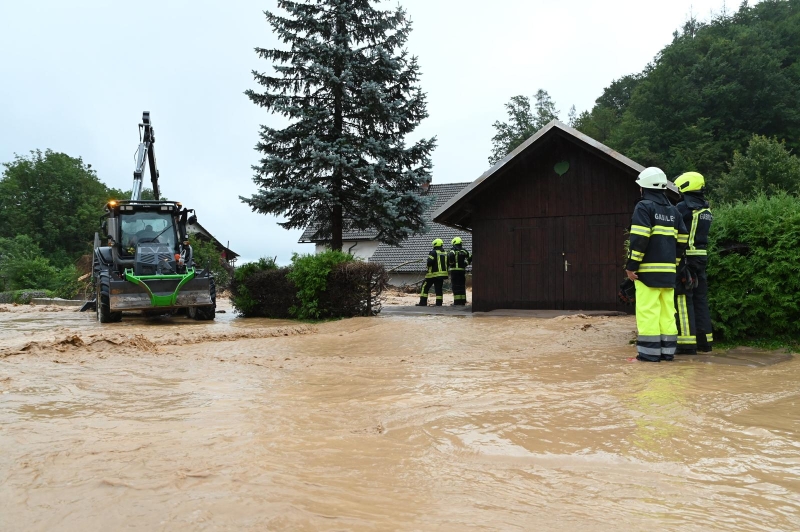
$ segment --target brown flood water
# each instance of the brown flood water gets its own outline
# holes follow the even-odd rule
[[[796,358],[767,367],[700,363],[699,359],[659,364],[630,363],[633,318],[534,318],[379,317],[313,325],[238,319],[227,313],[212,324],[199,324],[180,318],[147,320],[136,317],[102,327],[90,315],[25,308],[0,313],[0,530],[571,530],[800,530],[800,361]]]

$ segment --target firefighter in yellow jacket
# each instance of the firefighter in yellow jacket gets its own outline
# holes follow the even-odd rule
[[[683,278],[690,278],[694,281],[688,286],[680,281],[676,285],[676,304],[679,333],[677,354],[695,354],[699,351],[704,352],[712,352],[713,338],[712,325],[708,302],[708,281],[706,272],[708,260],[708,240],[713,217],[709,204],[705,197],[705,178],[697,172],[687,172],[676,178],[675,183],[681,192],[683,200],[676,205],[689,232],[688,248],[686,252],[686,265],[689,275]]]
[[[427,271],[420,295],[420,300],[417,306],[427,306],[429,290],[433,285],[436,295],[436,306],[442,306],[443,302],[443,282],[448,277],[447,254],[443,248],[443,240],[437,237],[432,243],[433,248],[427,258]]]
[[[448,267],[450,274],[455,306],[461,306],[466,305],[466,270],[472,261],[472,257],[469,251],[463,248],[462,239],[459,237],[454,237],[451,242],[452,248],[448,253]]]
[[[635,207],[630,233],[630,248],[626,270],[628,277],[634,281],[636,289],[636,317],[638,333],[637,348],[637,360],[654,362],[673,360],[677,348],[678,332],[675,317],[674,295],[676,272],[688,240],[688,235],[680,213],[669,201],[664,193],[668,182],[665,173],[658,168],[650,167],[641,172],[636,181],[642,189],[642,199]]]

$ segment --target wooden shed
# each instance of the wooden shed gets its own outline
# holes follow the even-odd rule
[[[624,276],[624,242],[634,208],[641,195],[635,180],[642,166],[559,121],[552,121],[453,198],[434,214],[434,222],[473,232],[473,311],[486,311],[501,308],[633,311],[617,301],[617,289]]]

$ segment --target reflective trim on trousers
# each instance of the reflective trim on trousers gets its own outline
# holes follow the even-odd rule
[[[669,356],[675,354],[677,347],[677,343],[678,337],[674,335],[661,335],[661,354]]]
[[[692,345],[692,346],[696,344],[696,337],[694,336],[679,336],[678,339],[678,345]]]

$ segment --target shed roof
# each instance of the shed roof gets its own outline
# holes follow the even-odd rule
[[[468,202],[502,175],[502,171],[517,157],[532,150],[540,139],[551,135],[558,134],[564,136],[613,163],[629,169],[637,174],[644,170],[643,166],[594,139],[567,125],[554,119],[532,136],[453,197],[444,205],[432,214],[432,218],[438,223],[467,230],[471,229],[471,209]],[[669,190],[677,194],[679,189],[669,182]]]
[[[405,240],[398,246],[392,246],[382,243],[377,248],[374,254],[370,257],[369,261],[383,264],[387,270],[402,273],[418,273],[426,270],[426,264],[424,260],[409,264],[405,263],[419,259],[425,259],[432,246],[432,239],[441,238],[448,247],[453,237],[460,236],[466,249],[472,250],[472,235],[461,230],[445,226],[438,223],[432,222],[432,215],[469,184],[465,182],[460,183],[432,184],[426,194],[434,198],[431,205],[424,214],[424,219],[428,222],[429,228],[428,232],[414,235]]]

